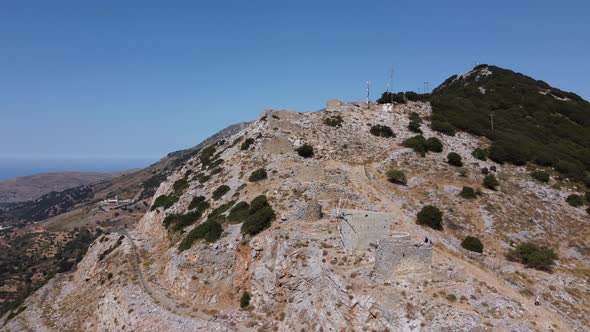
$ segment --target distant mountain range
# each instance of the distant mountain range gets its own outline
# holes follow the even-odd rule
[[[20,177],[4,180],[0,180],[0,203],[14,203],[34,200],[53,191],[58,192],[72,188],[91,184],[111,179],[113,178],[115,174],[109,173],[83,172],[57,172],[55,173],[46,173]]]

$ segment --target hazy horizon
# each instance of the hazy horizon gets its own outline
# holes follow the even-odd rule
[[[0,180],[43,173],[64,172],[71,171],[108,173],[135,168],[144,168],[159,160],[161,157],[148,158],[102,157],[103,158],[91,157],[34,157],[6,158],[0,157]]]

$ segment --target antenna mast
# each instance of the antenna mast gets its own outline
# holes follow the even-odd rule
[[[368,80],[366,81],[367,89],[366,87],[367,97],[366,96],[367,103],[367,108],[370,108],[370,81]]]

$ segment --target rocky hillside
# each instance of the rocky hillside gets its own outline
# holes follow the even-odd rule
[[[590,228],[587,211],[565,201],[572,194],[583,194],[581,187],[552,171],[527,164],[518,166],[496,163],[473,151],[487,151],[489,140],[459,131],[453,137],[430,129],[432,112],[429,103],[411,102],[396,104],[389,113],[380,105],[331,103],[324,111],[309,113],[269,111],[231,136],[214,142],[188,158],[159,186],[151,205],[134,230],[122,230],[97,238],[73,273],[61,273],[3,318],[5,331],[37,330],[232,331],[448,330],[581,331],[589,329]],[[402,275],[387,281],[374,274],[375,256],[379,241],[362,250],[347,251],[343,246],[342,219],[333,209],[382,212],[394,221],[381,233],[385,239],[395,232],[407,232],[415,242],[433,242],[432,262],[426,279]],[[520,251],[522,243],[531,243],[555,252],[558,259],[545,259],[540,263]],[[420,213],[429,204],[442,211],[442,224],[429,223],[437,218]],[[483,243],[483,253],[463,241],[470,235]],[[531,176],[532,170],[549,174],[545,183]],[[447,155],[454,151],[461,159]],[[498,182],[489,181],[491,174]]]
[[[31,201],[8,204],[0,209],[0,288],[0,314],[18,307],[27,296],[43,285],[57,273],[65,272],[81,260],[90,244],[100,234],[133,227],[148,209],[151,199],[162,182],[179,167],[196,154],[206,145],[232,135],[246,126],[245,122],[228,127],[194,147],[172,153],[146,169],[120,173],[116,177],[93,184],[72,188],[57,192],[51,192]],[[117,196],[121,199],[131,199],[131,203],[108,205],[101,204],[102,201]]]

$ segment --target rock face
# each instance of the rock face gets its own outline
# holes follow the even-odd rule
[[[587,306],[590,292],[583,272],[590,267],[587,255],[590,232],[586,212],[561,202],[567,192],[534,182],[523,167],[503,166],[497,174],[502,189],[467,201],[448,188],[479,187],[483,179],[480,168],[495,165],[490,161],[478,161],[470,155],[473,149],[487,144],[463,132],[451,137],[431,131],[427,123],[421,125],[425,137],[438,137],[444,145],[444,153],[428,153],[424,158],[401,146],[403,140],[416,135],[407,129],[411,112],[428,119],[431,105],[424,103],[395,104],[391,113],[384,114],[380,107],[334,103],[326,111],[305,113],[268,110],[259,120],[245,125],[220,141],[211,141],[200,153],[188,156],[158,188],[155,201],[166,203],[150,208],[136,228],[127,233],[106,235],[95,242],[79,265],[77,271],[61,274],[24,302],[23,306],[5,316],[5,330],[174,331],[301,331],[390,331],[491,330],[530,331],[581,331],[589,329]],[[527,269],[504,258],[510,239],[537,240],[556,249],[561,260],[552,273]],[[245,222],[257,221],[250,209],[259,195],[264,195],[277,218],[253,237],[241,232]],[[442,209],[444,230],[437,231],[417,225],[415,216],[426,203]],[[192,234],[215,221],[221,229],[218,239],[196,240],[187,248],[181,244]],[[474,258],[464,255],[460,243],[467,235],[479,237],[485,245],[484,254]],[[390,168],[403,169],[413,186],[401,186],[388,182],[385,174]],[[446,163],[446,153],[453,151],[463,156],[465,175]],[[373,124],[387,125],[397,134],[393,138],[376,137],[369,132]],[[200,216],[191,213],[185,224],[174,223],[179,217],[196,211],[195,202],[207,202]],[[293,151],[302,144],[313,145],[314,157],[304,158]],[[250,183],[248,175],[264,167],[268,178]],[[325,125],[325,117],[341,116],[341,127]],[[251,296],[249,307],[240,308],[240,300],[246,292]],[[536,293],[544,297],[542,306],[533,305]],[[399,240],[391,237],[396,231],[409,234]],[[320,213],[337,209],[335,216]],[[418,278],[429,273],[428,283]],[[422,243],[427,236],[435,245]]]

